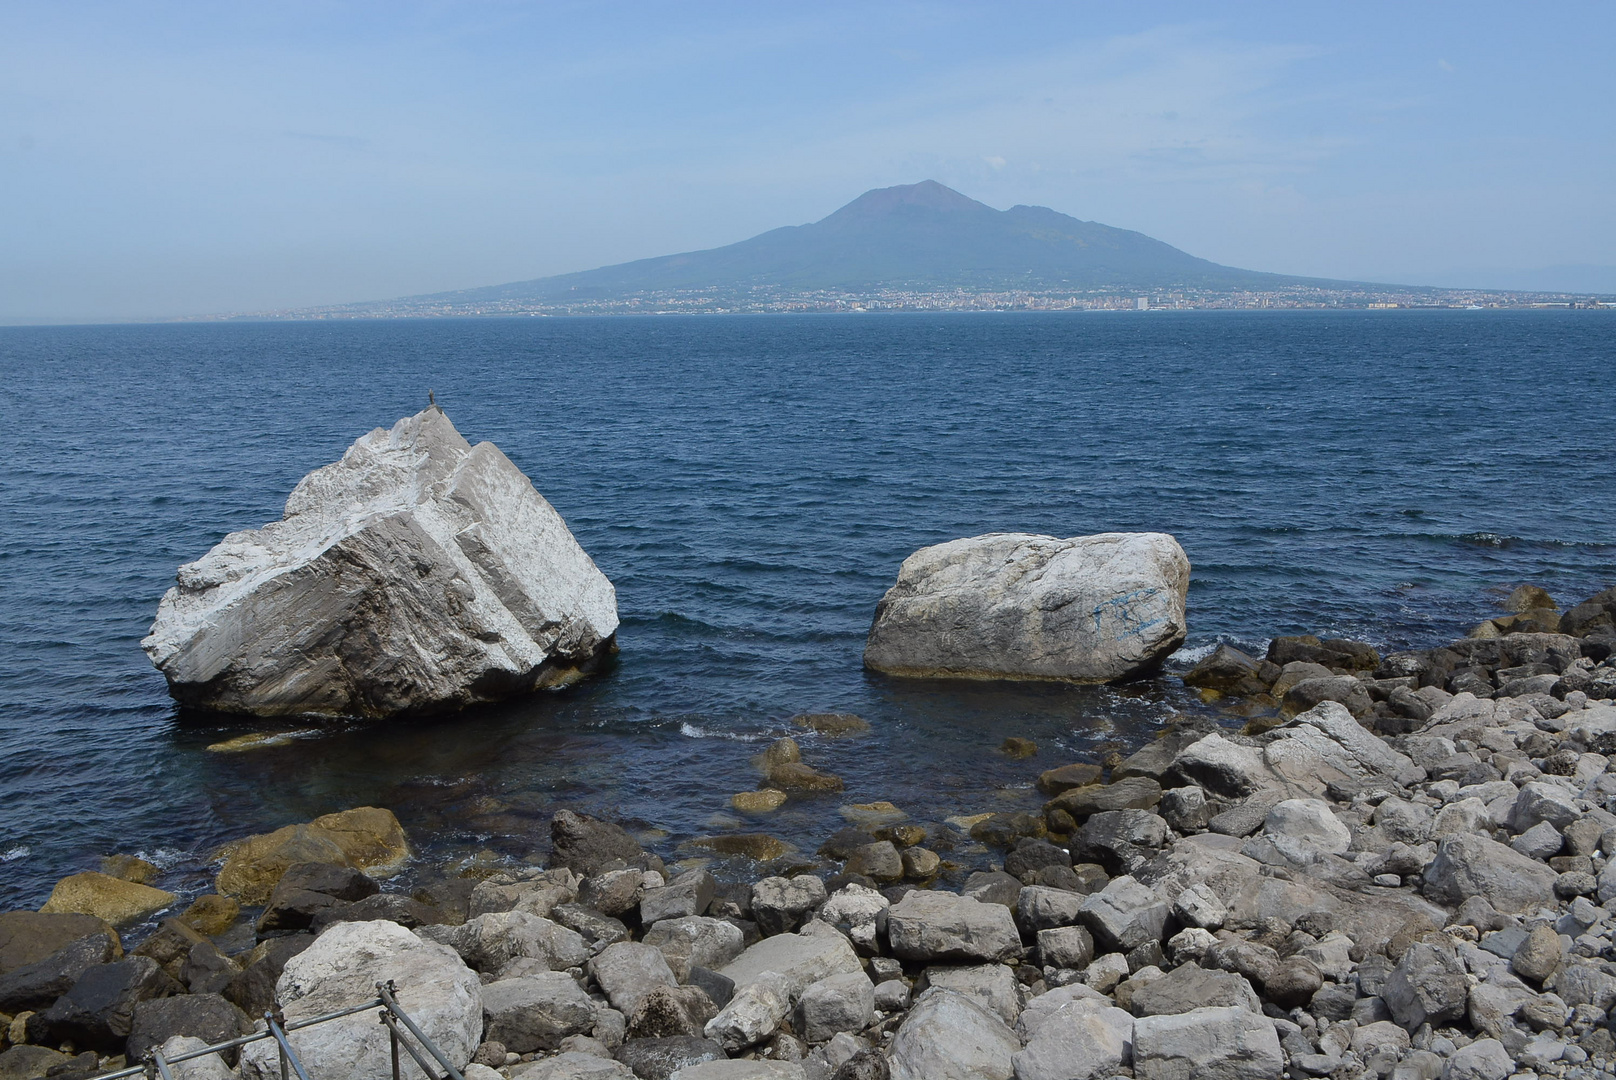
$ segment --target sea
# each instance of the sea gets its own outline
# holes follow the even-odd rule
[[[163,324],[0,329],[0,909],[39,906],[59,877],[135,852],[164,868],[158,883],[185,896],[208,890],[220,843],[360,804],[392,808],[417,851],[401,882],[543,860],[550,814],[564,806],[618,820],[671,862],[701,857],[700,838],[762,831],[793,845],[801,862],[861,804],[888,800],[915,822],[1039,807],[1038,771],[1140,745],[1183,713],[1240,723],[1185,689],[1175,675],[1223,641],[1260,652],[1273,635],[1307,632],[1368,640],[1384,650],[1431,646],[1462,635],[1526,581],[1571,604],[1616,581],[1616,315],[1565,311],[1194,312],[773,315]],[[618,590],[620,655],[607,673],[567,690],[427,721],[330,724],[180,714],[138,646],[178,565],[201,556],[226,533],[276,520],[293,485],[365,433],[425,408],[430,391],[470,441],[493,440],[535,482]],[[860,658],[873,610],[905,557],[923,545],[1000,530],[1070,536],[1127,529],[1171,532],[1192,560],[1187,643],[1160,677],[1116,687],[898,680],[864,671]],[[845,779],[845,793],[792,799],[772,815],[737,815],[729,796],[759,786],[758,754],[790,733],[809,763]],[[793,726],[802,712],[853,712],[870,722],[868,735],[832,740]],[[260,730],[283,736],[237,753],[208,748]],[[1007,735],[1033,739],[1038,755],[1021,761],[998,750]],[[962,869],[987,853],[964,841],[943,854]]]

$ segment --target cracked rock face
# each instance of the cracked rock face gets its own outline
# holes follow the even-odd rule
[[[142,646],[181,704],[260,716],[307,714],[372,718],[447,711],[567,683],[588,672],[611,648],[618,623],[614,588],[572,536],[561,517],[493,443],[469,444],[436,407],[361,437],[339,461],[310,473],[293,489],[281,521],[229,535],[202,558],[181,567]]]
[[[1113,533],[1067,539],[1006,532],[957,540],[919,550],[904,561],[897,581],[877,606],[864,657],[867,668],[898,676],[1108,682],[1151,670],[1182,643],[1186,633],[1185,604],[1191,565],[1173,537],[1158,533]]]

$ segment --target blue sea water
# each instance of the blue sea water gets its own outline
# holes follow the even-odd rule
[[[925,544],[1001,529],[1072,535],[1117,529],[1173,532],[1194,562],[1186,659],[1221,639],[1259,648],[1274,633],[1312,632],[1365,638],[1389,649],[1443,642],[1492,612],[1506,589],[1530,580],[1570,603],[1616,581],[1616,321],[1601,312],[1174,313],[679,317],[0,328],[5,419],[0,435],[0,908],[39,905],[55,879],[117,851],[142,851],[169,869],[161,883],[187,893],[206,888],[211,850],[221,841],[358,804],[393,807],[417,841],[423,875],[481,851],[514,860],[543,849],[547,816],[562,805],[624,819],[671,857],[693,836],[765,830],[809,852],[839,824],[841,803],[888,799],[920,819],[1039,805],[1030,783],[1040,769],[1148,738],[1166,716],[1206,709],[1171,676],[1117,689],[905,682],[864,673],[859,658],[873,608],[905,555]],[[468,439],[495,441],[535,481],[619,590],[621,657],[609,674],[568,691],[429,722],[306,729],[284,745],[228,755],[206,747],[254,728],[222,716],[182,722],[137,645],[177,565],[200,556],[226,532],[275,520],[292,485],[364,432],[424,407],[430,387]],[[874,725],[864,739],[802,738],[806,759],[846,779],[845,796],[794,800],[773,816],[742,821],[727,798],[759,782],[750,759],[800,711],[855,711]],[[1006,734],[1033,737],[1040,756],[1016,762],[995,752]]]

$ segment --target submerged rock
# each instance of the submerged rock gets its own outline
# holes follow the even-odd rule
[[[618,623],[614,589],[524,474],[492,443],[469,444],[436,406],[357,440],[340,460],[306,475],[289,497],[282,521],[230,535],[201,559],[181,567],[142,646],[182,704],[261,716],[300,714],[376,717],[451,710],[566,683],[588,671],[610,650]]]
[[[1037,679],[1106,682],[1152,669],[1179,646],[1185,637],[1185,600],[1191,566],[1174,538],[1160,533],[1113,533],[1067,539],[1006,532],[964,539],[922,549],[905,560],[897,581],[877,606],[864,657],[867,667],[890,674],[915,677]]]

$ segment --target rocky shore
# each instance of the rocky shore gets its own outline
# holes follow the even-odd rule
[[[1042,811],[915,822],[891,805],[863,804],[812,860],[780,858],[783,845],[760,833],[715,837],[711,849],[757,857],[751,880],[720,881],[700,858],[670,864],[618,825],[563,810],[553,815],[545,865],[445,878],[395,892],[389,876],[410,858],[409,839],[388,810],[363,807],[243,840],[221,851],[216,888],[136,942],[119,930],[178,909],[151,866],[126,857],[61,881],[43,910],[0,913],[0,1078],[91,1076],[159,1048],[195,1047],[250,1031],[268,1008],[294,1020],[365,1000],[378,980],[395,980],[403,1006],[473,1080],[992,1078],[1026,1080],[1381,1080],[1590,1080],[1616,1071],[1616,772],[1616,588],[1562,612],[1538,589],[1512,595],[1513,612],[1442,648],[1383,656],[1364,643],[1312,637],[1275,638],[1262,658],[1222,647],[1183,678],[1243,727],[1186,717],[1130,756],[1039,769],[1031,745],[1009,740],[1049,799]],[[390,1076],[384,1029],[367,1013],[292,1036],[314,1077]],[[784,739],[765,754],[768,785],[742,796],[755,813],[791,798],[833,798],[840,785]],[[279,1072],[261,1042],[231,1058],[188,1062],[175,1076],[266,1078]],[[967,872],[949,854],[968,840],[991,846],[995,867]],[[856,717],[831,717],[825,727],[856,732]]]

